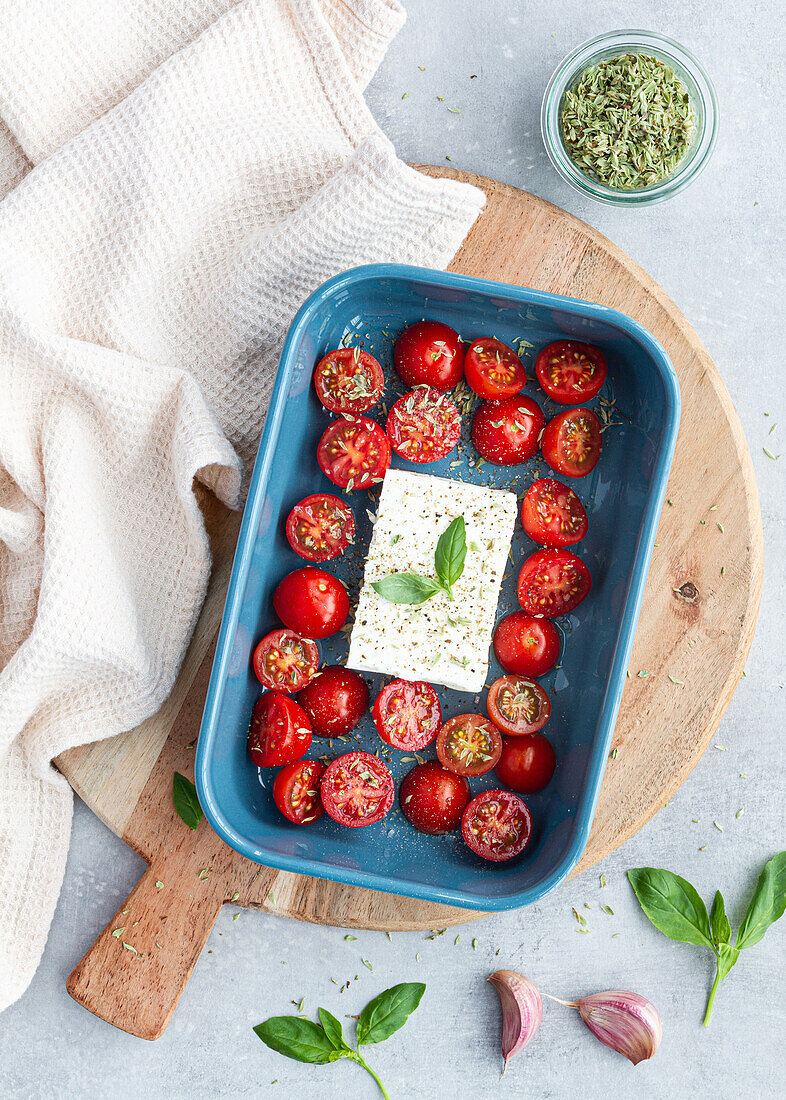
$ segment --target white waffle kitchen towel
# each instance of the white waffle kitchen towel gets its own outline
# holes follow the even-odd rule
[[[195,477],[236,508],[261,429],[282,338],[298,305],[329,276],[360,263],[390,261],[442,267],[451,259],[484,203],[475,188],[420,175],[398,160],[364,104],[362,92],[405,16],[397,0],[4,0],[0,11],[0,336],[0,1009],[21,996],[40,959],[63,877],[72,813],[71,792],[50,763],[64,749],[132,728],[159,708],[171,689],[206,591],[210,552],[192,488]]]

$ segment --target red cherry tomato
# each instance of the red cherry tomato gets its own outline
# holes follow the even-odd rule
[[[384,432],[374,421],[362,416],[356,418],[344,417],[331,423],[324,433],[318,446],[317,459],[322,470],[329,479],[342,488],[368,488],[382,480],[390,464],[391,454],[390,444]]]
[[[437,736],[436,749],[440,763],[448,770],[462,776],[474,777],[485,774],[494,767],[501,751],[501,737],[498,730],[482,715],[470,713],[456,716],[448,720],[441,728]]]
[[[434,688],[428,683],[421,681],[412,682],[397,678],[382,689],[375,701],[372,714],[379,736],[388,744],[398,749],[411,751],[423,748],[434,740],[442,720],[440,703]]]
[[[324,807],[328,814],[340,824],[353,828],[370,826],[382,819],[392,806],[394,795],[394,785],[392,776],[386,764],[375,756],[364,752],[350,752],[334,759],[328,767],[322,779],[321,794]]]
[[[448,833],[458,828],[465,808],[470,799],[470,786],[467,779],[445,769],[437,761],[429,761],[415,766],[403,779],[400,786],[399,799],[402,812],[409,822],[421,832],[434,835]]]
[[[557,629],[546,619],[536,618],[521,611],[516,611],[505,617],[496,628],[493,642],[495,654],[500,663],[508,672],[530,677],[543,675],[555,666],[560,650],[560,639]]]
[[[474,341],[467,350],[464,368],[467,383],[474,392],[486,400],[496,400],[515,395],[523,388],[526,382],[526,372],[520,358],[511,348],[495,338],[484,337]]]
[[[412,462],[421,463],[433,462],[445,457],[456,445],[461,433],[461,418],[458,409],[446,395],[425,385],[405,395],[392,406],[386,422],[386,431],[394,450],[402,457]]]
[[[298,695],[298,702],[308,717],[315,735],[325,737],[337,737],[344,736],[357,726],[368,708],[369,693],[366,682],[360,674],[342,666],[328,666],[320,671]]]
[[[316,494],[304,498],[293,508],[288,517],[286,527],[287,538],[293,550],[307,560],[318,562],[329,560],[337,556],[354,541],[355,523],[353,514],[349,506],[332,494]]]
[[[546,462],[556,471],[566,476],[581,477],[588,475],[594,468],[600,457],[602,449],[601,423],[593,411],[585,408],[567,410],[553,418],[547,425],[541,438],[541,448]]]
[[[257,646],[253,656],[253,665],[255,673],[260,682],[267,688],[292,694],[302,689],[316,673],[319,660],[318,646],[313,642],[288,629],[278,629],[267,634]]]
[[[299,759],[307,752],[312,740],[312,732],[307,716],[294,700],[278,692],[270,691],[262,695],[253,706],[247,741],[248,752],[254,764],[261,768],[288,764]]]
[[[408,327],[397,339],[394,350],[395,369],[408,387],[426,384],[443,393],[451,389],[462,379],[465,351],[457,333],[447,325],[433,321],[422,321]]]
[[[516,675],[509,675],[500,678],[494,682],[489,690],[487,708],[490,719],[503,733],[516,736],[532,734],[546,726],[551,714],[551,702],[548,694],[540,684]]]
[[[313,566],[305,566],[286,575],[278,584],[273,595],[273,603],[276,613],[285,625],[306,638],[319,639],[332,635],[345,624],[349,613],[349,600],[347,592],[342,583],[330,573]]]
[[[536,362],[536,375],[541,386],[554,401],[567,405],[578,405],[593,399],[602,387],[607,375],[607,362],[599,349],[590,344],[566,339],[550,345],[541,351]]]
[[[537,480],[531,485],[522,502],[521,517],[525,532],[534,541],[548,547],[559,547],[577,544],[586,534],[588,529],[588,520],[586,511],[575,491],[555,479],[544,478]]]
[[[569,613],[583,601],[591,589],[592,581],[589,569],[583,561],[569,551],[562,549],[544,549],[534,552],[522,565],[518,580],[518,597],[523,610],[531,614],[552,618]]]
[[[317,365],[314,372],[314,382],[317,395],[324,407],[333,412],[356,414],[363,413],[378,402],[384,390],[384,377],[382,367],[374,357],[359,348],[342,348],[329,352]]]
[[[475,415],[472,426],[472,441],[479,452],[486,460],[498,465],[514,465],[524,463],[536,453],[540,434],[545,424],[545,417],[539,406],[531,399],[521,394],[498,401],[483,402]]]
[[[518,792],[525,793],[535,793],[547,786],[553,776],[556,765],[556,755],[550,741],[542,734],[536,733],[531,736],[519,738],[503,738],[503,746],[501,755],[495,769],[498,777],[505,785]]]
[[[283,767],[276,775],[272,790],[274,801],[278,809],[287,819],[296,824],[312,823],[324,813],[320,793],[320,782],[325,769],[321,762],[310,760],[302,760]]]
[[[478,795],[467,805],[462,818],[462,833],[465,841],[474,853],[487,860],[498,862],[511,859],[523,851],[530,839],[532,828],[531,815],[525,802],[515,794],[504,790],[488,790]]]

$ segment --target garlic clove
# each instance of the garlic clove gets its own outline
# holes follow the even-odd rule
[[[506,1069],[509,1059],[522,1050],[531,1040],[537,1031],[542,1019],[542,1001],[539,991],[529,979],[519,973],[508,970],[500,970],[493,973],[488,979],[499,995],[502,1011],[502,1051]]]
[[[662,1021],[656,1009],[645,997],[631,992],[615,990],[595,994],[570,1003],[577,1008],[586,1026],[603,1044],[624,1055],[635,1065],[641,1061],[652,1057],[659,1047],[662,1035]]]

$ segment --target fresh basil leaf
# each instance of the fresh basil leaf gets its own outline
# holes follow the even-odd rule
[[[320,1021],[325,1034],[336,1051],[351,1051],[352,1048],[348,1046],[345,1040],[342,1026],[339,1020],[328,1011],[320,1007],[318,1010]]]
[[[175,772],[173,778],[173,801],[177,813],[187,826],[192,830],[196,830],[204,815],[198,799],[196,789],[193,783],[179,772]]]
[[[730,944],[731,932],[730,924],[726,915],[724,900],[720,891],[718,890],[715,895],[710,915],[710,923],[714,941],[717,946],[726,945]]]
[[[374,590],[385,599],[393,603],[412,604],[421,604],[441,590],[441,586],[433,579],[410,573],[393,573],[371,584]]]
[[[467,550],[465,522],[463,516],[458,516],[450,524],[440,537],[435,550],[435,569],[437,576],[448,591],[463,573]]]
[[[724,980],[727,975],[737,961],[740,953],[737,948],[727,943],[722,943],[719,948],[719,953],[717,963],[717,969],[721,980]]]
[[[652,923],[667,937],[681,942],[713,948],[712,932],[706,906],[693,886],[681,877],[663,869],[644,867],[628,870],[628,877],[645,914]]]
[[[324,1029],[313,1021],[293,1016],[271,1017],[253,1028],[258,1037],[270,1048],[287,1057],[301,1062],[313,1064],[326,1064],[334,1060],[335,1049]]]
[[[387,1039],[405,1024],[408,1017],[417,1007],[425,991],[425,985],[421,983],[401,983],[384,991],[366,1005],[360,1015],[357,1025],[357,1046],[379,1043]]]
[[[747,912],[737,932],[736,947],[740,950],[751,947],[761,940],[769,926],[780,918],[786,908],[786,852],[780,852],[767,863],[761,873],[752,899]]]

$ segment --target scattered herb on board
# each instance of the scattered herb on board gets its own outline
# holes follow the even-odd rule
[[[193,783],[179,772],[175,772],[173,778],[173,802],[178,815],[191,830],[196,830],[203,816],[203,812],[198,800],[196,789]]]
[[[606,186],[621,190],[636,190],[658,183],[672,173],[688,151],[694,130],[694,115],[688,91],[673,69],[655,57],[644,54],[626,54],[600,62],[584,71],[574,88],[566,92],[561,112],[561,128],[568,152],[577,167]]]
[[[372,1076],[386,1100],[390,1100],[388,1091],[357,1049],[350,1046],[345,1039],[340,1021],[324,1008],[318,1008],[320,1024],[298,1016],[272,1017],[253,1028],[258,1037],[271,1049],[289,1058],[306,1063],[322,1065],[346,1058],[361,1066]],[[356,1047],[385,1041],[405,1024],[409,1016],[418,1006],[426,987],[421,983],[402,983],[384,991],[367,1004],[357,1019],[356,1032]]]
[[[703,1026],[709,1025],[717,989],[735,964],[741,950],[752,947],[761,940],[769,926],[780,918],[786,908],[786,852],[780,852],[764,866],[746,913],[737,931],[735,945],[731,944],[732,930],[726,915],[723,895],[717,890],[710,912],[692,884],[681,877],[663,869],[645,867],[628,870],[628,877],[645,914],[657,929],[672,940],[710,948],[716,956],[716,973],[709,997]]]
[[[371,584],[376,592],[389,602],[407,604],[420,604],[442,591],[452,600],[452,587],[463,573],[467,550],[465,522],[463,516],[458,516],[449,525],[439,538],[435,552],[435,568],[436,578],[426,577],[412,573],[393,573]]]

